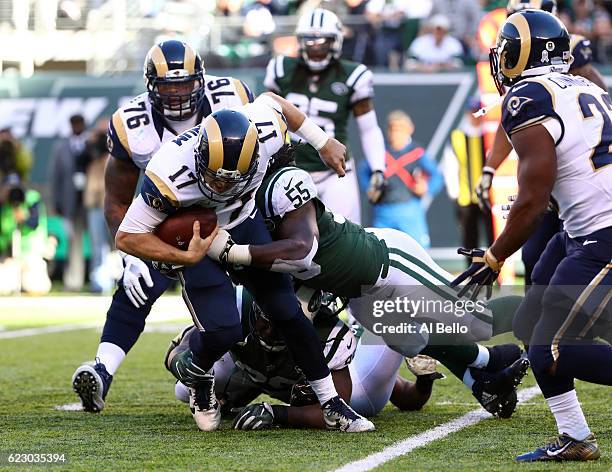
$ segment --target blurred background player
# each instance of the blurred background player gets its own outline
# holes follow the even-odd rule
[[[276,56],[268,65],[264,82],[266,88],[284,97],[301,110],[327,133],[343,143],[347,144],[347,127],[350,114],[355,115],[363,151],[372,171],[368,193],[373,201],[377,201],[384,185],[385,160],[383,134],[378,124],[373,99],[372,73],[365,65],[341,59],[343,37],[342,24],[336,14],[328,10],[319,8],[302,15],[299,19],[296,34],[299,45],[299,57]],[[333,211],[357,223],[361,222],[359,189],[353,162],[348,156],[346,177],[340,179],[321,162],[315,150],[308,146],[301,146],[296,151],[297,166],[311,173],[321,200]],[[292,140],[299,141],[293,134]]]
[[[494,238],[493,231],[493,221],[490,208],[480,208],[475,190],[477,184],[481,177],[485,159],[485,148],[482,118],[473,116],[481,107],[480,97],[473,97],[466,102],[464,115],[459,127],[451,132],[450,143],[446,146],[441,164],[446,185],[447,194],[455,203],[455,209],[463,246],[470,248],[480,246],[480,228],[483,227],[487,245],[492,244]]]
[[[430,247],[430,236],[426,217],[427,207],[443,186],[443,179],[435,161],[426,154],[424,149],[411,139],[415,129],[411,116],[400,110],[394,110],[387,116],[387,124],[385,185],[382,195],[377,201],[373,201],[373,217],[372,226],[380,228],[393,228],[408,234],[424,247]],[[359,168],[360,181],[367,186],[368,178],[372,173],[367,161],[361,161]]]
[[[554,235],[563,229],[556,211],[550,210],[545,213],[538,228],[525,243],[522,248],[521,256],[525,269],[525,285],[531,285],[531,276],[534,267],[547,244]],[[490,210],[490,190],[495,172],[512,150],[512,146],[504,132],[500,123],[490,153],[487,158],[477,190],[480,205],[483,210]],[[603,78],[593,65],[593,53],[589,40],[579,35],[570,35],[570,51],[572,58],[569,73],[582,76],[593,82],[607,92]],[[557,0],[510,0],[507,6],[507,15],[527,9],[540,9],[557,15]]]
[[[472,258],[472,266],[452,283],[468,280],[466,288],[472,287],[476,290],[493,284],[506,259],[521,247],[533,231],[540,216],[547,209],[551,195],[558,203],[564,230],[556,234],[547,245],[532,273],[533,282],[516,314],[513,325],[515,335],[525,343],[534,375],[555,418],[559,436],[553,441],[515,459],[519,461],[583,461],[599,459],[600,453],[597,442],[586,421],[574,388],[575,379],[612,386],[612,346],[594,340],[611,321],[612,267],[612,110],[610,96],[595,84],[581,77],[568,74],[571,59],[569,34],[563,24],[551,13],[527,8],[510,16],[502,27],[496,47],[491,52],[491,71],[500,94],[506,94],[502,106],[502,125],[519,157],[518,195],[510,211],[506,226],[493,245],[485,250],[460,251]]]
[[[104,176],[105,190],[104,213],[110,234],[113,238],[135,194],[140,174],[162,144],[200,123],[202,119],[218,109],[243,105],[254,99],[247,86],[236,78],[204,75],[205,71],[201,58],[190,45],[174,39],[155,44],[149,51],[144,62],[144,76],[147,92],[137,96],[113,114],[108,126],[108,149],[110,154]],[[72,381],[75,392],[79,395],[85,411],[98,412],[104,408],[104,401],[115,372],[144,329],[145,321],[155,300],[165,292],[172,281],[153,268],[150,263],[124,253],[124,271],[109,310],[93,365],[84,364],[75,371]]]

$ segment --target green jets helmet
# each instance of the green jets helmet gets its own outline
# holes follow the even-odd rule
[[[328,67],[332,59],[339,60],[342,50],[343,39],[342,30],[342,24],[337,15],[329,10],[318,8],[306,13],[299,18],[296,30],[296,34],[299,46],[299,52],[302,58],[311,71],[321,71]]]
[[[227,202],[239,197],[248,186],[257,171],[259,158],[258,151],[258,135],[255,125],[243,114],[237,110],[223,109],[208,116],[201,124],[196,146],[194,150],[195,158],[196,175],[199,187],[203,194],[212,201],[219,202]]]
[[[562,22],[552,14],[542,10],[525,9],[511,15],[502,26],[499,34],[496,47],[492,48],[489,56],[490,60],[491,72],[499,92],[503,95],[505,86],[511,86],[522,79],[552,72],[566,73],[569,69],[571,56],[570,51],[570,36]]]

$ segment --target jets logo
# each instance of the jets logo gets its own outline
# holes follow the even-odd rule
[[[518,114],[521,108],[527,103],[534,100],[528,97],[522,97],[514,96],[508,100],[506,107],[509,113],[514,117]]]
[[[335,82],[331,84],[331,89],[334,94],[340,96],[344,96],[348,94],[349,90],[347,86],[344,83],[340,82]]]

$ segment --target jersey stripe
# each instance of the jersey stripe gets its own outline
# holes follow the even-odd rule
[[[286,173],[287,171],[297,169],[294,167],[286,167],[288,168],[281,169],[270,181],[266,189],[264,200],[265,200],[265,215],[268,219],[273,217],[273,207],[272,203],[273,191],[275,184],[282,174]]]
[[[284,57],[285,56],[281,55],[277,57],[275,63],[275,78],[278,79],[284,77]]]
[[[233,78],[235,79],[232,79],[233,82],[238,95],[243,105],[247,104],[249,102],[248,95],[245,89],[245,88],[240,80]]]
[[[254,156],[255,147],[257,142],[257,132],[255,126],[251,125],[248,130],[242,147],[237,165],[237,170],[239,170],[243,175],[246,174],[251,164],[252,160]]]
[[[178,207],[179,205],[178,200],[175,194],[163,180],[150,170],[146,170],[145,174],[153,183],[164,197],[170,201],[173,206]]]
[[[326,363],[329,363],[333,358],[338,349],[339,346],[345,335],[350,329],[341,321],[337,323],[343,324],[335,335],[333,343],[329,350],[328,354],[325,358]],[[337,324],[334,329],[339,325]],[[332,331],[333,333],[333,328]]]
[[[397,254],[401,256],[419,267],[431,275],[442,283],[446,285],[450,284],[450,281],[446,279],[443,275],[439,273],[419,259],[399,249],[392,247],[388,248],[390,254]]]
[[[287,124],[283,115],[280,113],[274,108],[272,108],[276,117],[281,131],[281,135],[283,139],[283,142],[287,143],[288,142],[288,136],[287,132],[288,128]]]
[[[118,111],[113,114],[112,119],[113,126],[115,130],[120,142],[131,158],[132,153],[129,144],[125,127],[119,111]]]
[[[346,81],[346,85],[350,87],[353,87],[354,85],[361,76],[362,75],[367,71],[367,67],[365,65],[361,64],[349,75],[349,76]]]

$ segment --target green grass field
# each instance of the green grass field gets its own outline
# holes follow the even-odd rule
[[[0,468],[6,465],[6,453],[65,453],[68,462],[60,468],[74,470],[224,470],[259,471],[331,470],[379,451],[396,442],[456,418],[478,406],[460,382],[451,377],[437,382],[430,401],[421,412],[402,413],[390,405],[374,420],[378,431],[360,435],[352,435],[323,431],[278,430],[258,432],[230,431],[230,420],[223,421],[221,430],[214,433],[198,432],[187,408],[173,399],[173,377],[161,366],[166,347],[174,332],[166,325],[160,325],[157,331],[144,334],[116,375],[103,414],[93,415],[78,411],[58,411],[53,407],[77,401],[70,387],[71,374],[80,363],[93,357],[99,337],[99,329],[85,329],[0,340]],[[513,456],[531,449],[555,433],[554,421],[540,395],[520,406],[511,420],[487,419],[386,463],[378,469],[387,470],[612,470],[612,418],[609,389],[578,382],[577,389],[591,427],[598,436],[603,457],[596,463],[519,465],[512,462]],[[8,323],[5,308],[0,308],[0,324],[10,324],[11,329],[69,322],[73,324],[80,307],[70,304],[55,318],[42,303],[38,313],[21,313],[19,320]],[[89,314],[84,321],[100,320],[100,316]],[[534,385],[531,373],[523,386]],[[13,464],[6,470],[16,470]]]

